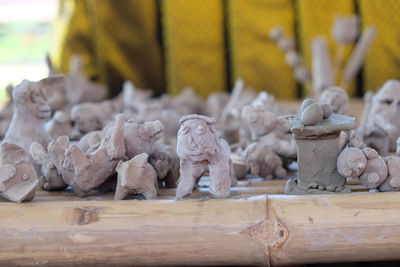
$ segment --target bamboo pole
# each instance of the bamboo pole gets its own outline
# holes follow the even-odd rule
[[[0,222],[0,266],[44,264],[65,266],[78,264],[87,266],[100,264],[121,265],[250,265],[277,265],[328,262],[390,260],[400,259],[400,204],[397,193],[363,193],[353,194],[299,196],[274,195],[264,196],[255,196],[243,199],[220,199],[176,201],[172,200],[144,201],[130,200],[124,201],[80,201],[34,202],[21,204],[7,203],[0,203],[0,212],[3,216]]]

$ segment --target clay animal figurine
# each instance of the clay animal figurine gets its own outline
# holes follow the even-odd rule
[[[267,146],[280,156],[289,159],[296,159],[296,144],[292,137],[288,123],[282,116],[278,116],[268,110],[263,106],[258,105],[254,106],[248,105],[243,108],[241,116],[244,125],[250,129],[251,135],[251,140],[260,142],[263,146]]]
[[[114,200],[120,200],[125,199],[128,195],[141,194],[148,200],[151,199],[156,199],[158,191],[157,180],[157,174],[153,167],[148,162],[148,154],[143,153],[136,156],[130,160],[125,162],[120,161],[116,169],[118,173],[118,180],[116,189],[114,197]]]
[[[104,133],[98,135],[94,135],[88,141],[89,148],[84,152],[76,145],[70,145],[68,137],[62,136],[55,141],[49,144],[48,151],[51,161],[54,164],[66,183],[71,186],[78,196],[83,196],[106,181],[111,175],[115,173],[115,168],[120,160],[129,159],[139,154],[152,152],[152,144],[157,136],[161,134],[164,128],[160,121],[153,121],[142,124],[134,123],[127,121],[124,114],[119,114],[116,118],[115,123],[104,129]],[[97,138],[104,135],[99,143]]]
[[[361,123],[359,128],[360,134],[363,138],[366,144],[375,148],[378,150],[379,154],[385,156],[391,151],[396,151],[396,140],[400,135],[400,119],[398,114],[400,114],[400,81],[394,80],[388,80],[383,86],[375,95],[369,94],[365,95],[365,105]]]
[[[6,199],[15,202],[29,201],[33,199],[37,188],[39,180],[38,180],[34,169],[27,154],[23,148],[15,144],[4,142],[0,146],[0,195]]]
[[[259,177],[264,177],[265,179],[270,180],[275,177],[282,178],[286,176],[287,172],[282,166],[282,161],[280,157],[271,149],[256,142],[249,145],[244,152],[246,161],[250,167],[250,174],[255,175]]]
[[[386,161],[388,172],[388,176],[386,180],[379,186],[379,191],[383,192],[396,191],[400,191],[400,158],[397,156],[390,156],[383,159]]]
[[[217,124],[220,121],[224,108],[227,104],[229,102],[230,96],[227,92],[213,92],[208,96],[207,101],[207,108],[209,111],[209,115],[216,120]]]
[[[318,99],[318,103],[324,103],[329,104],[332,110],[332,113],[337,114],[347,115],[349,111],[349,97],[347,93],[344,89],[335,86],[331,86],[331,87],[326,88],[321,94]]]
[[[20,146],[28,153],[30,144],[35,141],[46,147],[52,139],[46,131],[44,126],[46,121],[51,117],[51,109],[46,99],[45,91],[44,87],[50,87],[65,82],[64,76],[55,76],[43,79],[38,82],[32,82],[24,79],[19,85],[15,86],[12,92],[14,108],[14,111],[11,123],[3,141],[16,144]]]
[[[178,133],[177,152],[180,159],[180,178],[175,196],[179,199],[191,194],[193,189],[196,184],[208,170],[210,174],[210,191],[212,195],[218,198],[227,198],[230,194],[231,180],[234,175],[233,167],[230,160],[230,149],[226,141],[219,137],[216,130],[213,125],[216,121],[211,118],[201,115],[193,114],[182,117],[179,122],[180,128]]]
[[[113,126],[109,128],[102,142],[96,147],[91,147],[86,153],[81,150],[75,145],[69,145],[68,138],[64,136],[60,137],[49,145],[49,155],[57,169],[62,176],[64,181],[71,187],[78,196],[85,196],[91,190],[102,184],[114,173],[117,165],[120,160],[125,159],[126,153],[126,149],[124,135],[125,118],[124,114],[119,114]]]
[[[367,147],[362,150],[352,147],[348,147],[343,150],[340,154],[337,160],[337,169],[340,174],[345,177],[349,177],[354,178],[358,177],[362,184],[366,186],[370,189],[375,189],[379,187],[386,179],[388,175],[388,171],[387,166],[383,158],[378,155],[377,151],[371,148]]]
[[[43,189],[48,191],[55,190],[62,190],[68,186],[64,181],[60,174],[53,163],[51,161],[46,149],[40,144],[38,142],[34,141],[30,146],[29,152],[31,157],[34,161],[34,162],[40,166],[40,171],[41,177],[39,177],[39,181],[41,181],[41,185]]]
[[[158,143],[153,150],[149,158],[149,163],[153,166],[157,173],[158,183],[159,187],[162,187],[164,183],[166,188],[176,188],[179,175],[179,158],[175,150],[171,146],[167,146],[159,144]]]

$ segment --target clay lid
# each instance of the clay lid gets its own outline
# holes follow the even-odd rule
[[[307,137],[314,136],[320,136],[337,133],[338,134],[343,130],[349,130],[353,129],[357,127],[357,122],[356,124],[355,119],[356,118],[338,114],[332,114],[329,118],[321,120],[318,124],[311,126],[304,126],[300,119],[300,115],[291,115],[285,117],[289,124],[291,128],[291,132],[297,136]]]

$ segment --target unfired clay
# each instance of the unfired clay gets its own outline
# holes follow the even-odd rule
[[[346,17],[340,16],[336,16],[334,22],[332,30],[332,35],[334,38],[334,40],[341,44],[352,44],[356,39],[358,35],[358,17],[357,15],[353,15],[351,16]]]
[[[180,119],[180,128],[178,134],[177,153],[180,159],[180,178],[176,193],[176,198],[181,198],[190,195],[195,185],[204,174],[208,171],[210,172],[210,191],[215,197],[222,198],[227,198],[230,194],[230,190],[233,173],[233,167],[230,160],[230,150],[228,144],[218,136],[217,132],[213,125],[216,120],[200,115],[194,114],[185,116]]]
[[[60,190],[66,188],[68,185],[64,181],[60,174],[53,163],[51,161],[46,149],[40,144],[37,142],[33,142],[30,146],[29,153],[32,158],[36,164],[40,165],[40,171],[41,177],[39,178],[42,182],[43,189],[48,190]]]
[[[38,186],[38,180],[34,169],[27,154],[23,148],[13,143],[3,142],[0,146],[0,195],[10,201],[17,202],[29,201],[34,198],[36,190]]]
[[[54,113],[54,114],[50,120],[46,122],[45,127],[45,129],[50,136],[54,139],[55,139],[60,136],[65,135],[69,136],[71,139],[74,135],[74,130],[71,124],[69,116],[64,112],[59,110]]]
[[[128,195],[141,194],[147,199],[155,199],[157,196],[158,187],[157,189],[157,174],[153,167],[147,162],[148,158],[148,154],[143,153],[136,156],[130,160],[125,162],[121,161],[118,165],[116,169],[118,173],[118,180],[114,198],[116,200],[121,200],[127,197]]]
[[[388,80],[383,86],[375,95],[366,94],[365,99],[365,104],[362,121],[359,130],[360,134],[367,146],[370,146],[374,148],[383,156],[388,155],[389,151],[396,151],[396,140],[400,135],[400,109],[400,82],[396,80]]]
[[[306,126],[302,123],[300,115],[287,116],[288,121],[291,126],[291,130],[294,135],[297,145],[298,179],[289,179],[286,186],[285,193],[292,194],[327,193],[334,192],[351,192],[345,187],[346,179],[337,172],[337,159],[340,153],[339,146],[339,136],[341,131],[354,129],[356,125],[353,118],[337,114],[332,114],[329,118],[323,119],[315,125]],[[305,107],[303,111],[304,112],[308,109]]]
[[[49,145],[48,151],[51,162],[54,164],[66,183],[71,186],[77,195],[82,196],[86,195],[89,191],[97,187],[103,183],[113,174],[119,161],[125,159],[130,159],[139,154],[144,153],[151,153],[152,149],[152,143],[163,130],[163,125],[158,121],[152,121],[141,124],[134,123],[127,121],[123,114],[119,114],[116,118],[115,123],[104,129],[104,135],[102,139],[98,141],[98,137],[103,136],[103,134],[96,134],[91,136],[88,141],[89,148],[86,152],[81,150],[77,145],[70,145],[67,137],[63,135]]]
[[[315,37],[312,42],[312,84],[313,90],[315,95],[318,96],[327,88],[335,84],[335,79],[334,74],[327,43],[325,38],[321,37]]]
[[[344,149],[339,156],[337,162],[337,166],[338,172],[346,177],[354,178],[358,177],[363,185],[367,186],[370,189],[376,189],[387,179],[388,173],[387,165],[386,164],[382,157],[379,156],[376,150],[367,147],[362,150],[357,148],[353,148],[349,147]]]
[[[335,86],[331,86],[331,87],[326,88],[321,94],[318,99],[318,103],[324,103],[329,104],[332,109],[333,113],[337,114],[348,115],[347,114],[349,110],[349,97],[347,93],[344,89]]]
[[[179,158],[177,154],[176,155],[176,150],[169,146],[158,144],[153,150],[149,158],[149,163],[153,166],[157,173],[157,177],[159,182],[159,188],[165,183],[165,187],[170,188],[174,188],[177,186],[177,182],[179,177]]]
[[[245,158],[250,168],[250,174],[255,175],[259,177],[263,177],[268,180],[269,180],[275,177],[282,178],[286,176],[287,172],[282,166],[282,161],[280,157],[271,149],[265,146],[260,143],[255,142],[246,147],[245,154]]]
[[[385,161],[387,166],[388,172],[388,176],[386,180],[379,186],[379,191],[383,192],[396,191],[400,191],[400,158],[397,156],[390,156],[392,157],[388,157],[384,158]]]

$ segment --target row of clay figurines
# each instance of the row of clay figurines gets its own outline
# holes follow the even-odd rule
[[[210,177],[223,177],[216,172],[226,173],[224,186],[210,178],[210,188],[214,195],[220,197],[227,196],[227,182],[229,177],[230,184],[236,184],[235,174],[239,179],[249,174],[269,178],[286,176],[285,166],[296,159],[296,146],[283,115],[294,112],[279,105],[264,91],[257,96],[250,90],[244,90],[243,82],[238,80],[231,96],[223,93],[213,93],[207,102],[212,119],[191,113],[205,114],[203,101],[190,90],[186,90],[177,97],[164,96],[159,99],[151,99],[148,93],[138,90],[128,83],[124,87],[123,93],[115,99],[98,102],[72,105],[60,100],[70,86],[69,80],[75,77],[70,74],[65,76],[53,75],[38,82],[23,81],[20,85],[8,89],[12,96],[12,103],[6,109],[14,108],[12,120],[2,144],[1,150],[3,169],[1,192],[3,196],[13,201],[30,200],[38,182],[35,176],[40,177],[41,185],[45,190],[56,190],[70,186],[77,195],[84,196],[93,188],[117,188],[116,198],[121,199],[127,194],[144,194],[146,198],[155,198],[158,186],[175,187],[181,170],[181,180],[176,196],[182,197],[188,194],[204,172],[210,172]],[[358,148],[364,146],[361,139],[368,140],[383,156],[393,149],[393,139],[398,136],[397,106],[400,87],[398,81],[390,80],[375,96],[367,96],[366,110],[359,131],[361,137],[355,132],[347,133],[343,132],[341,146],[354,146]],[[328,103],[334,113],[347,113],[349,102],[345,90],[332,86],[323,91],[317,101]],[[85,85],[78,88],[89,91],[96,87],[84,79]],[[229,167],[216,164],[221,158],[228,158]],[[229,146],[217,133],[221,133],[234,151],[232,157],[227,157],[230,153]],[[55,102],[64,104],[57,107],[53,117],[49,120]],[[132,175],[131,169],[141,169],[146,174]],[[194,164],[189,160],[196,157],[204,159]],[[109,179],[117,171],[119,179]],[[215,151],[209,151],[209,147],[214,147]],[[70,121],[73,116],[74,127]],[[121,111],[126,114],[117,115]]]

